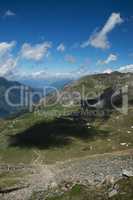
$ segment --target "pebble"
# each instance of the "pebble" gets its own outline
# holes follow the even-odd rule
[[[127,147],[132,143],[120,143],[121,146],[126,146]]]
[[[127,133],[131,133],[131,131],[127,131]]]
[[[126,146],[128,144],[126,143],[120,143],[121,146]]]

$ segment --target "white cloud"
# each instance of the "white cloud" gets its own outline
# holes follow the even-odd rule
[[[10,42],[1,42],[0,45],[0,76],[7,76],[16,66],[17,62],[17,58],[14,58],[11,54],[10,52],[16,44],[16,42],[14,41]]]
[[[65,61],[70,63],[73,64],[76,62],[76,58],[74,56],[70,55],[66,55],[65,57]]]
[[[62,43],[61,42],[57,48],[57,51],[62,52],[64,52],[66,49],[65,45]]]
[[[31,78],[36,79],[42,79],[46,77],[47,76],[47,72],[44,70],[40,70],[42,71],[38,71],[31,73]]]
[[[51,48],[51,43],[49,42],[42,42],[44,43],[33,45],[32,45],[28,43],[24,43],[21,50],[21,57],[26,59],[29,60],[39,61],[46,56],[48,56],[49,51],[48,53],[49,48]]]
[[[2,54],[6,53],[11,50],[12,50],[12,49],[16,44],[16,42],[14,41],[10,42],[9,43],[7,42],[1,42],[0,45],[0,54]]]
[[[97,65],[102,64],[108,64],[113,61],[116,61],[118,57],[116,57],[118,56],[114,54],[110,54],[107,58],[106,60],[98,60]]]
[[[9,17],[17,15],[12,11],[10,10],[7,10],[4,15],[4,17]]]
[[[12,72],[16,67],[17,63],[17,59],[15,59],[11,56],[9,56],[9,57],[5,59],[0,62],[0,76],[7,76],[11,74],[9,73],[13,73]]]
[[[103,62],[106,64],[110,63],[110,62],[118,60],[117,59],[117,55],[113,54],[110,54],[106,60]]]
[[[109,68],[105,70],[102,72],[106,74],[111,74],[113,72],[112,69]]]
[[[90,45],[96,48],[106,49],[110,47],[110,44],[108,40],[108,36],[109,32],[111,32],[116,26],[117,25],[121,24],[123,21],[123,20],[120,15],[120,13],[112,13],[111,15],[103,27],[99,32],[96,32],[93,34],[91,36],[87,41],[82,44],[81,45],[82,48],[84,48]]]
[[[123,73],[132,72],[133,72],[133,64],[131,64],[123,66],[116,70]]]

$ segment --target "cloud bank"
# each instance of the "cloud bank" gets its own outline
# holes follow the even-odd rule
[[[117,71],[124,73],[130,72],[133,73],[133,64],[128,64],[130,65],[127,65],[120,67]]]

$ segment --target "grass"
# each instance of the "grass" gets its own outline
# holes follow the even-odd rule
[[[8,189],[8,188],[17,186],[21,184],[23,179],[25,175],[24,173],[16,172],[3,172],[1,173],[0,174],[0,189]]]
[[[132,138],[133,130],[133,109],[130,107],[128,115],[124,115],[117,113],[113,113],[110,118],[105,121],[104,119],[98,119],[90,123],[90,125],[82,124],[80,121],[78,122],[67,119],[55,119],[55,116],[49,117],[45,117],[42,112],[41,114],[37,114],[30,113],[20,117],[13,120],[1,121],[0,124],[0,158],[1,162],[10,163],[33,163],[37,159],[38,161],[38,153],[39,155],[39,162],[44,163],[53,163],[55,162],[82,156],[122,150],[133,148],[133,136]],[[126,145],[121,145],[121,143],[126,143]],[[11,140],[14,141],[11,145]],[[61,112],[63,112],[61,107]]]
[[[84,123],[80,121],[74,121],[69,117],[65,119],[65,115],[68,115],[73,112],[78,112],[79,108],[78,106],[64,107],[60,105],[51,106],[34,113],[28,113],[14,119],[2,120],[0,122],[0,163],[17,164],[23,163],[28,164],[52,164],[58,161],[64,161],[68,159],[71,159],[88,155],[101,154],[109,152],[125,150],[133,148],[133,108],[130,106],[128,115],[124,115],[116,112],[112,113],[107,119],[98,119],[92,120],[88,119],[88,123]],[[102,187],[98,188],[94,188],[76,184],[69,191],[48,197],[47,200],[104,200],[108,199],[107,188]],[[109,81],[109,76],[102,75],[98,76],[96,75],[90,78],[86,77],[68,87],[68,91],[82,91],[82,84],[85,88],[85,94],[89,94],[90,97],[96,96],[103,91],[106,87],[110,87],[115,82],[111,80],[118,80],[114,73]],[[119,190],[119,194],[111,198],[111,200],[133,200],[133,179],[123,179],[118,182]],[[6,188],[18,185],[23,178],[23,174],[14,172],[16,173],[0,173],[0,188]],[[40,192],[35,192],[30,199],[35,200],[40,198]],[[120,78],[119,80],[121,85],[125,84],[129,78]],[[45,196],[45,192],[41,194]]]
[[[64,107],[60,105],[56,105],[43,109],[39,112],[25,114],[22,116],[15,119],[1,120],[0,123],[0,163],[17,164],[23,163],[30,164],[52,164],[58,161],[64,161],[68,159],[71,159],[88,155],[101,154],[116,151],[125,150],[133,148],[133,108],[130,106],[128,115],[124,115],[116,112],[112,113],[107,119],[98,119],[92,120],[88,119],[88,123],[84,123],[80,121],[74,121],[69,117],[65,119],[65,115],[68,115],[72,112],[78,111],[79,107]],[[81,185],[75,185],[72,189],[62,194],[56,196],[52,196],[46,199],[49,200],[94,200],[92,199],[100,200],[104,200],[108,199],[107,195],[106,188],[94,188]],[[107,84],[103,83],[100,87],[100,82],[102,81],[102,77],[98,78],[93,76],[93,80],[83,79],[80,80],[79,84],[72,85],[69,90],[74,90],[81,91],[81,85],[85,85],[86,93],[90,93],[94,88],[94,96],[101,92]],[[133,200],[133,179],[124,179],[117,183],[120,189],[120,193],[110,200]],[[0,174],[0,188],[6,188],[18,184],[23,175],[19,174],[10,174]],[[37,199],[40,194],[35,192],[31,198],[33,200]],[[108,85],[108,76],[106,81]]]

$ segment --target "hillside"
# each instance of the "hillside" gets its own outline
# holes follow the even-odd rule
[[[59,91],[59,95],[58,97],[56,92],[50,93],[44,100],[45,103],[46,101],[48,106],[49,106],[53,104],[55,105],[53,107],[57,106],[59,110],[60,109],[64,109],[66,107],[68,108],[67,109],[72,111],[79,110],[80,108],[80,103],[81,99],[90,99],[95,98],[101,95],[106,89],[111,88],[115,88],[115,90],[121,89],[122,91],[127,90],[127,95],[129,103],[133,103],[133,82],[132,84],[133,77],[133,73],[126,73],[114,72],[110,74],[103,74],[89,75],[81,78],[69,84],[65,85],[63,89]]]
[[[133,131],[133,107],[131,102],[129,102],[128,113],[124,114],[114,110],[107,118],[86,118],[86,120],[82,120],[82,118],[76,119],[70,114],[73,112],[78,113],[81,107],[72,105],[68,107],[59,104],[49,107],[44,107],[32,113],[27,113],[14,119],[2,120],[0,122],[0,147],[1,173],[2,181],[0,182],[3,189],[15,184],[20,185],[19,179],[22,185],[29,185],[28,188],[17,191],[6,196],[9,200],[13,194],[16,199],[19,191],[21,196],[24,191],[25,195],[24,200],[45,199],[45,194],[47,194],[48,199],[77,199],[77,194],[79,199],[79,200],[86,199],[86,194],[82,199],[82,191],[88,191],[87,195],[91,195],[90,191],[94,191],[94,196],[90,200],[94,198],[97,200],[99,195],[101,195],[101,199],[108,199],[107,195],[112,191],[111,187],[101,185],[103,181],[108,175],[117,179],[116,185],[120,185],[121,190],[119,190],[116,199],[125,198],[132,199],[132,179],[125,182],[126,179],[122,179],[120,183],[118,178],[122,178],[122,170],[126,170],[132,172],[133,158],[133,141],[132,137]],[[100,94],[105,89],[115,84],[115,87],[127,84],[132,87],[132,82],[133,74],[128,74],[114,73],[109,75],[105,74],[86,76],[75,82],[66,86],[61,92],[61,94],[65,91],[70,91],[71,93],[76,90],[80,92],[83,84],[86,84],[86,88],[90,95],[90,97],[94,87],[95,94],[97,94],[96,89]],[[91,179],[94,185],[97,185],[101,188],[92,188],[90,181]],[[9,177],[5,176],[7,167],[11,168],[9,171]],[[47,98],[52,98],[55,94],[50,94]],[[12,166],[16,166],[16,170],[12,172]],[[132,91],[130,88],[130,96],[132,100]],[[124,187],[125,196],[121,194]],[[72,187],[66,187],[67,182]],[[79,187],[78,191],[75,191],[75,187]],[[3,170],[2,166],[8,166]],[[110,198],[115,200],[115,197]]]
[[[133,86],[132,79],[133,81],[133,74],[131,73],[126,73],[114,72],[110,74],[102,74],[90,75],[83,77],[80,79],[76,81],[67,87],[65,87],[65,91],[77,91],[81,93],[82,93],[83,88],[86,95],[87,93],[89,96],[90,97],[94,97],[98,95],[98,94],[103,92],[105,89],[113,86],[117,87],[121,87],[127,85],[130,87]]]
[[[28,108],[29,104],[26,105],[25,100],[25,98],[30,98],[30,94],[31,96],[33,92],[37,92],[39,90],[35,89],[34,89],[28,86],[23,85],[20,83],[16,81],[10,81],[2,77],[0,77],[0,118],[4,117],[8,117],[15,114],[23,112],[27,110],[28,112]],[[36,96],[33,98],[33,102],[38,102],[39,98]],[[7,99],[6,96],[6,95],[9,90],[9,94]],[[9,102],[8,104],[8,100],[9,98]],[[11,105],[12,103],[13,105],[13,106]],[[42,95],[41,91],[40,92]]]
[[[53,106],[49,107],[43,107],[39,110],[32,113],[28,113],[18,118],[13,120],[1,121],[0,125],[1,127],[1,140],[2,144],[1,155],[3,159],[7,158],[7,161],[13,162],[14,159],[16,163],[21,161],[19,160],[25,159],[21,162],[26,162],[30,159],[30,155],[34,154],[34,148],[38,148],[42,155],[44,154],[47,155],[46,162],[53,162],[59,159],[73,157],[82,156],[87,154],[91,154],[109,152],[131,148],[133,147],[132,138],[131,136],[133,123],[132,120],[133,110],[132,104],[129,104],[129,110],[127,115],[123,115],[122,113],[115,111],[106,118],[98,118],[94,120],[94,118],[86,118],[85,122],[80,119],[75,120],[71,114],[73,112],[79,112],[80,108],[81,107],[72,105],[69,107],[58,105]],[[74,88],[78,88],[82,87],[82,82],[90,83],[90,78],[93,79],[97,77],[101,80],[101,75],[96,75],[85,77],[73,84],[64,89],[70,90],[70,88],[73,92]],[[125,81],[127,81],[127,74],[112,74],[116,77],[120,76],[125,77]],[[113,75],[103,75],[102,79],[104,83],[103,77],[105,77],[105,83],[107,81],[107,77]],[[8,147],[9,149],[11,155],[15,154],[15,156],[8,157]],[[23,154],[28,147],[26,155],[20,157],[19,154]],[[130,75],[130,78],[132,78],[132,74],[128,74]],[[105,89],[107,87],[106,84],[104,86]],[[7,147],[6,151],[3,149]],[[16,152],[16,147],[20,147],[18,148]],[[3,158],[3,152],[5,156]]]
[[[0,77],[0,117],[5,117],[17,111],[17,106],[16,108],[9,105],[8,104],[6,101],[5,96],[6,91],[12,87],[20,87],[21,85],[21,84],[17,82],[9,81],[2,77]],[[20,98],[20,94],[18,90],[13,90],[10,92],[10,96],[9,97],[13,103],[18,103]]]

